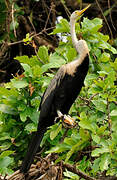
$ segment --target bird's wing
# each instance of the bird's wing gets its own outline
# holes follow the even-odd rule
[[[39,111],[41,108],[41,107],[45,101],[46,101],[47,97],[51,95],[52,100],[53,99],[55,90],[61,82],[64,76],[65,72],[64,66],[62,66],[58,71],[54,77],[51,81],[48,87],[45,91],[42,97],[40,104]]]

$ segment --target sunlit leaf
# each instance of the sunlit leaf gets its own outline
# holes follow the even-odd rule
[[[48,61],[48,50],[46,46],[40,46],[38,52],[39,58],[45,63],[49,62]]]
[[[3,104],[0,104],[0,111],[4,113],[16,115],[17,113],[11,106]]]
[[[62,128],[62,124],[60,124],[57,129],[56,129],[52,131],[51,131],[50,135],[50,139],[53,140],[58,134],[61,130]]]
[[[116,110],[112,110],[110,114],[110,116],[116,116],[117,118],[117,110],[115,109]]]
[[[53,33],[50,34],[53,34],[61,33],[65,32],[69,32],[70,30],[69,24],[67,20],[66,19],[62,19],[61,18],[60,23],[57,24],[55,30],[54,28]]]
[[[99,164],[101,171],[107,170],[110,163],[110,159],[111,161],[110,156],[110,155],[105,153],[105,155],[104,153],[101,157],[101,162]]]
[[[24,88],[28,86],[28,82],[27,81],[23,79],[20,80],[16,79],[12,79],[14,80],[11,80],[13,87],[18,88],[16,89]]]
[[[0,158],[3,158],[10,155],[14,153],[14,151],[5,151],[0,154]]]

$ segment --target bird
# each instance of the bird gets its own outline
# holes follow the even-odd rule
[[[78,58],[67,64],[62,65],[57,72],[51,81],[44,93],[41,100],[39,110],[40,110],[40,114],[39,119],[37,130],[29,146],[28,150],[24,159],[21,166],[20,171],[21,173],[26,174],[28,171],[33,161],[33,159],[36,153],[40,146],[41,141],[48,127],[54,124],[54,121],[56,117],[66,114],[69,112],[70,108],[76,99],[81,90],[82,86],[84,85],[84,81],[88,71],[89,67],[89,51],[88,46],[85,40],[82,39],[78,40],[77,37],[75,30],[75,24],[78,18],[84,11],[88,9],[90,5],[87,6],[87,7],[81,10],[77,10],[72,13],[70,17],[70,31],[73,45],[79,55]]]

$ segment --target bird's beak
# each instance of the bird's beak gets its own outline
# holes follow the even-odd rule
[[[83,11],[86,11],[91,5],[90,3],[87,7],[77,12],[78,16],[79,16],[85,12]]]

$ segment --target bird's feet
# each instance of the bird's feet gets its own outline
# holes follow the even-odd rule
[[[66,125],[70,126],[74,126],[75,125],[75,121],[72,117],[68,115],[64,115],[63,121]]]
[[[69,126],[75,126],[75,120],[71,117],[68,115],[64,114],[64,116],[58,109],[57,113],[58,117],[55,118],[55,123],[59,121],[60,120],[62,120],[63,123]]]

